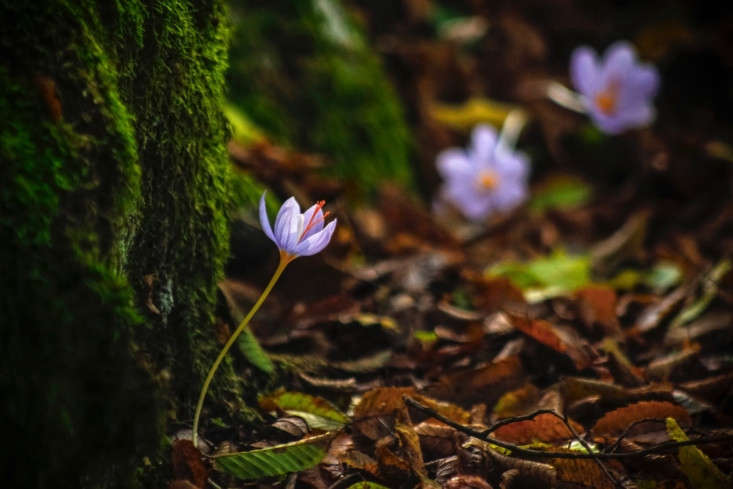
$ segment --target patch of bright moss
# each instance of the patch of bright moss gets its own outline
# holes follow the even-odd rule
[[[371,191],[378,182],[391,179],[410,187],[413,176],[409,165],[410,141],[402,110],[392,88],[386,79],[378,59],[365,43],[362,32],[337,0],[312,0],[301,2],[278,0],[266,3],[246,0],[237,0],[232,3],[235,24],[231,54],[232,67],[228,75],[232,101],[248,114],[254,123],[281,144],[289,144],[305,150],[323,153],[332,161],[331,173],[344,179],[363,193]]]

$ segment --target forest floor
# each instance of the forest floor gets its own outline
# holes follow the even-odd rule
[[[234,426],[226,419],[207,420],[202,433],[211,459],[204,463],[180,447],[174,453],[175,476],[201,488],[212,482],[222,487],[310,487],[316,489],[441,487],[456,488],[579,487],[733,488],[733,169],[731,92],[723,80],[733,71],[731,53],[725,49],[724,19],[675,17],[655,22],[646,6],[627,7],[627,11],[523,11],[514,5],[484,13],[481,1],[460,12],[425,13],[414,0],[393,11],[365,5],[362,16],[404,101],[415,136],[420,199],[387,185],[379,189],[375,206],[346,206],[350,188],[315,171],[328,155],[310,155],[264,143],[250,148],[232,148],[234,162],[284,195],[295,194],[302,205],[329,197],[327,208],[340,219],[336,235],[322,256],[298,259],[290,266],[252,325],[256,335],[284,372],[285,385],[256,399],[264,422],[257,428]],[[439,150],[462,145],[475,122],[501,120],[512,107],[521,107],[530,119],[517,145],[532,158],[531,196],[525,206],[477,225],[452,215],[435,218],[429,203],[439,181],[434,165]],[[654,126],[605,137],[584,117],[551,103],[538,88],[549,79],[568,85],[568,58],[578,38],[604,49],[621,32],[631,32],[641,58],[658,65],[662,80]],[[230,275],[220,286],[231,313],[221,321],[230,325],[254,302],[276,265],[273,245],[262,236],[262,248],[274,254],[235,248]],[[241,355],[237,362],[244,377],[258,375]],[[240,225],[258,227],[250,217]]]

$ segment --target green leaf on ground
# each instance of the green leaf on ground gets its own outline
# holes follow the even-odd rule
[[[237,344],[241,352],[250,363],[259,369],[266,373],[272,373],[274,370],[274,365],[268,355],[261,346],[249,327],[246,327],[240,336],[237,340]]]
[[[718,294],[718,283],[733,267],[733,263],[728,259],[724,259],[717,263],[710,272],[703,277],[702,294],[699,299],[683,309],[672,321],[670,325],[670,329],[684,325],[697,318],[708,306]]]
[[[328,433],[323,435],[308,438],[294,442],[245,452],[215,456],[213,457],[215,468],[220,471],[228,473],[240,479],[247,480],[255,480],[305,470],[318,464],[325,456],[328,444],[333,435]]]
[[[511,261],[500,262],[488,268],[485,273],[490,277],[504,277],[509,279],[523,291],[526,300],[530,302],[538,302],[553,297],[567,294],[590,283],[590,257],[584,254],[576,255],[567,254],[563,249],[557,249],[551,254],[527,262]]]
[[[330,402],[322,398],[298,392],[277,392],[272,395],[261,397],[259,401],[260,405],[263,409],[270,410],[277,408],[289,414],[303,418],[307,423],[311,429],[319,429],[327,431],[337,430],[349,422],[349,418],[344,414]]]
[[[680,464],[680,468],[688,478],[693,489],[722,489],[730,487],[731,480],[713,463],[711,459],[695,446],[685,446],[678,449],[678,457]],[[688,441],[689,439],[685,433],[680,427],[674,418],[666,418],[666,426],[669,437],[677,442]]]

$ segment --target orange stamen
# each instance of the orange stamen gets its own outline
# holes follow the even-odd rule
[[[618,91],[619,90],[618,83],[612,82],[608,84],[607,88],[596,95],[594,99],[595,103],[600,110],[602,112],[606,115],[612,115],[616,110]]]
[[[321,218],[317,220],[316,219],[317,214],[320,209],[322,209],[325,204],[325,200],[322,200],[316,203],[316,208],[304,229],[301,235],[298,240],[300,242],[308,231],[314,227],[317,224],[322,221],[324,221],[326,217],[330,214],[330,210],[323,213]]]
[[[486,170],[481,172],[477,180],[478,187],[482,190],[491,190],[495,188],[498,183],[498,179],[496,174],[491,171]]]

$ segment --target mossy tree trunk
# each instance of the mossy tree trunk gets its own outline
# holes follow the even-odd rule
[[[3,393],[4,444],[3,473],[16,475],[17,487],[133,486],[142,458],[160,450],[162,425],[173,412],[180,422],[190,421],[198,387],[217,350],[213,326],[216,284],[228,253],[229,168],[225,147],[228,132],[221,112],[227,44],[226,16],[222,0],[173,0],[109,2],[105,0],[20,2],[4,0],[0,3],[2,65],[0,69],[0,323],[0,388]],[[239,383],[228,364],[218,375],[211,396],[225,398],[234,411],[242,407]]]
[[[272,0],[265,2],[254,0],[231,0],[234,21],[230,71],[228,77],[232,102],[247,114],[253,123],[278,143],[326,155],[330,174],[341,179],[356,197],[370,196],[382,181],[396,182],[406,188],[414,188],[410,157],[412,144],[402,107],[375,53],[368,43],[356,19],[340,0]]]

